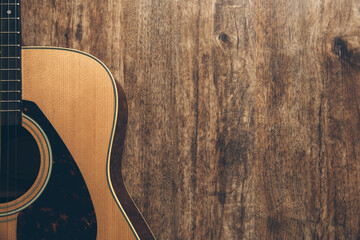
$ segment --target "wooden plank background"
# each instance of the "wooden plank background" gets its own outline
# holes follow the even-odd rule
[[[127,188],[158,239],[360,239],[360,110],[360,2],[356,0],[104,0],[23,0],[23,45],[39,45],[69,47],[88,52],[102,60],[124,88],[128,98],[129,120],[123,167],[123,174]]]

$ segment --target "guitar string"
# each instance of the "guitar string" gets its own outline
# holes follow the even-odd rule
[[[10,149],[9,143],[10,139],[10,126],[9,128],[10,120],[10,113],[11,112],[7,111],[7,124],[6,122],[7,135],[6,133],[7,139],[6,143],[7,149],[7,172],[8,170],[7,178],[8,176],[7,183],[8,184],[7,191],[7,202],[9,202],[10,188],[10,161],[9,157]],[[10,20],[8,20],[7,23],[7,36],[8,40],[7,41],[7,45],[11,44],[10,43]],[[10,79],[10,71],[5,71],[7,72],[7,76],[6,80],[8,80]],[[5,89],[8,90],[9,88],[9,81],[7,81]],[[9,46],[4,47],[7,48],[7,56],[5,57],[9,57]],[[9,9],[10,4],[10,0],[8,0],[7,9]],[[7,103],[5,103],[6,107],[9,108],[9,104]],[[7,58],[7,65],[9,65],[9,58]],[[3,10],[2,14],[6,16]],[[9,92],[7,96],[9,98],[10,96]]]
[[[5,167],[6,172],[4,173],[6,178],[6,190],[4,194],[6,194],[6,201],[8,197],[8,171],[9,173],[8,166],[7,158],[2,160],[5,162],[6,162],[4,167]],[[3,94],[3,87],[6,87],[4,83],[5,83],[4,80],[6,80],[6,74],[3,74],[4,70],[1,73],[2,81],[1,86],[1,100],[3,100],[3,98],[5,94]],[[5,41],[5,36],[3,41],[3,39],[2,38],[1,45],[2,45],[1,50],[2,57],[4,57],[4,66],[6,62],[4,51],[5,53],[5,48],[4,44],[6,40]],[[6,129],[3,125],[5,126],[6,122],[5,122],[1,124],[2,131],[3,130],[5,130],[2,134],[5,134],[6,137]],[[2,114],[1,118],[6,119],[7,112],[2,112]],[[1,15],[2,19],[3,18],[4,4],[2,4]],[[2,101],[2,109],[4,109],[4,102]],[[6,150],[8,149],[3,149],[4,153],[6,153]],[[1,32],[5,32],[6,29],[3,29],[5,30]],[[5,139],[5,144],[7,140]],[[2,155],[5,157],[5,154]],[[4,27],[6,27],[4,23]],[[2,34],[5,35],[5,34],[6,33]]]
[[[7,130],[7,152],[8,180],[9,187],[8,188],[8,192],[7,196],[8,198],[7,203],[10,199],[10,195],[12,194],[12,190],[14,190],[12,184],[10,183],[11,179],[12,172],[9,171],[11,171],[10,162],[12,161],[16,162],[16,159],[10,159],[11,155],[10,151],[11,125],[12,124],[11,120],[11,114],[13,114],[9,111],[11,104],[10,106],[10,102],[7,101],[11,99],[10,88],[10,81],[7,81],[6,84],[7,97],[6,102],[7,118],[7,122],[6,126]],[[15,32],[11,29],[10,19],[8,19],[7,24],[8,39],[6,48],[7,52],[7,65],[6,69],[7,75],[7,79],[5,80],[10,80],[11,76],[11,72],[10,67],[10,58],[9,58],[12,52],[10,51],[11,39],[11,32]],[[11,9],[10,4],[10,0],[8,0],[7,9],[6,7],[2,13],[7,18],[11,18],[11,15],[16,13],[12,13],[10,9]],[[16,41],[16,32],[15,34],[15,43]],[[15,180],[17,176],[15,174]],[[16,115],[16,112],[13,113]],[[16,182],[15,185],[16,187]]]
[[[6,195],[7,200],[5,201],[8,202],[9,200],[9,187],[10,187],[9,183],[10,179],[9,175],[10,171],[9,166],[9,160],[10,162],[8,155],[10,149],[9,148],[9,130],[10,130],[8,126],[9,122],[9,111],[5,112],[6,116],[6,120],[5,124],[6,134],[5,132],[6,140],[5,138],[6,148],[7,148],[5,152],[6,153],[6,167],[7,173],[6,178],[7,176],[7,182],[6,180],[7,185],[6,190],[7,190]],[[6,45],[4,44],[2,51],[6,52],[6,54],[4,54],[4,57],[8,57],[9,53],[6,48]],[[5,72],[5,77],[4,81],[9,79],[9,71],[4,70]],[[11,34],[7,33],[7,44],[9,44],[10,40],[10,35]],[[3,19],[5,16],[4,11],[7,7],[3,8],[1,14]],[[5,33],[10,31],[9,24],[9,20],[7,23],[7,30],[5,30]],[[5,89],[3,90],[8,90],[8,82],[6,81],[4,85]],[[4,101],[3,105],[5,105],[5,111],[8,106]],[[8,64],[10,59],[6,59],[7,63]],[[9,0],[7,0],[7,4],[9,7]],[[3,91],[3,95],[5,95],[6,97],[6,95]],[[10,217],[6,217],[8,218],[7,221]],[[3,98],[0,99],[3,100]]]
[[[18,128],[17,123],[18,113],[16,110],[15,114],[14,123],[14,140],[15,138],[14,145],[14,165],[15,177],[14,182],[15,180],[14,187],[14,193],[16,193],[15,197],[17,197],[18,185],[18,183],[19,185],[17,173],[18,175],[17,167],[18,169],[18,147],[17,130]],[[20,34],[16,33],[21,31],[19,30],[18,32],[16,21],[17,23],[17,18],[19,13],[17,11],[17,7],[16,2],[19,0],[14,0],[14,13],[15,21],[14,19],[15,24],[14,26],[15,32],[15,39],[14,46],[15,44],[14,51],[14,56],[16,57],[18,53],[17,54],[17,49],[18,40],[20,43],[20,39],[17,39]],[[17,79],[17,70],[15,70],[14,73],[14,79]],[[15,102],[14,106],[17,111],[16,104]],[[15,83],[15,90],[17,90],[16,85]],[[10,89],[10,81],[9,83],[9,91]],[[13,94],[16,96],[17,94],[18,93]],[[10,7],[9,5],[9,9],[11,9]],[[10,59],[7,60],[10,61]],[[16,97],[15,100],[17,99]]]
[[[9,121],[15,121],[13,122],[9,122],[9,129],[13,127],[14,150],[13,148],[14,154],[13,153],[14,159],[10,159],[10,161],[13,161],[14,167],[13,173],[14,177],[13,182],[14,180],[14,186],[12,186],[14,193],[9,193],[11,194],[15,194],[16,198],[17,197],[18,185],[18,178],[17,174],[18,162],[17,153],[18,149],[17,132],[17,127],[18,129],[17,122],[18,113],[17,111],[10,113],[9,111]],[[17,47],[18,41],[21,39],[18,39],[17,18],[18,14],[17,10],[17,6],[16,4],[18,0],[14,0],[14,4],[12,8],[9,0],[9,4],[7,14],[14,17],[14,29],[13,34],[15,35],[14,40],[14,44],[10,44],[8,45],[13,45],[14,51],[10,51],[11,46],[8,46],[8,53],[10,56],[13,52],[14,53],[14,57],[16,57],[18,53],[17,52]],[[17,69],[16,67],[14,71],[11,70],[9,72],[9,76],[10,78],[10,73],[11,71],[15,74],[13,74],[14,79],[17,79]],[[10,58],[8,58],[8,69],[12,69],[12,66],[10,66]],[[10,85],[10,80],[7,85],[8,89],[6,90],[10,91],[11,90]],[[14,119],[10,119],[10,114],[13,114]],[[9,101],[8,105],[8,109],[10,109],[11,105]],[[17,94],[15,91],[14,96],[16,101],[17,98],[15,97]],[[11,25],[9,20],[8,22],[9,26],[9,30]],[[17,110],[15,106],[16,106],[16,103],[14,104],[15,110]],[[15,90],[17,90],[16,87],[16,83],[15,86]],[[11,10],[12,9],[15,11],[11,12]],[[12,155],[9,155],[9,159],[10,157]],[[9,33],[9,37],[10,39],[10,35]],[[10,141],[10,137],[9,135],[9,139]]]
[[[6,153],[7,171],[7,201],[5,202],[9,202],[10,188],[10,170],[9,166],[10,162],[9,155],[10,148],[9,145],[9,137],[10,133],[9,124],[9,111],[6,111],[6,116],[7,114],[5,126],[6,132],[5,137],[6,135],[6,147],[7,149],[5,153]],[[5,57],[9,57],[9,53],[8,48],[5,44],[4,49],[6,53]],[[10,27],[9,29],[10,21],[7,21],[7,28],[4,32],[10,32]],[[7,40],[6,44],[9,45],[10,41],[10,35],[11,34],[7,33]],[[9,80],[9,71],[4,70],[6,75],[5,80]],[[4,91],[8,90],[8,81],[6,81],[4,85],[5,85]],[[4,101],[5,109],[5,111],[8,106],[9,105],[5,102]],[[6,10],[6,6],[2,11],[2,15],[5,15],[4,12]],[[7,2],[7,8],[8,8],[10,1],[9,3],[9,0]],[[8,65],[9,61],[9,58],[6,59]],[[6,96],[5,92],[2,94]],[[4,17],[6,16],[1,16]]]
[[[2,168],[1,165],[3,164],[2,153],[2,149],[1,144],[2,144],[1,140],[2,136],[2,120],[3,112],[1,112],[0,115],[0,172],[1,179],[3,175],[1,172],[2,172]],[[1,45],[0,51],[0,55],[1,57],[0,62],[0,66],[2,70],[3,67],[3,60],[2,56],[3,56],[2,46],[3,38],[2,40],[3,24],[3,19],[1,19],[0,33],[0,47]],[[2,78],[2,72],[1,70],[0,78],[0,99],[2,99]],[[3,6],[1,3],[1,14],[3,11]],[[2,102],[0,102],[0,109],[2,109]],[[3,188],[2,185],[1,188]],[[3,192],[0,193],[3,194]]]
[[[0,112],[0,174],[1,174],[2,168],[2,154],[1,141],[2,131],[1,133],[2,119],[2,112]],[[0,75],[0,99],[2,99],[2,72]],[[4,32],[3,31],[3,21],[1,18],[0,29],[0,33]],[[2,58],[0,58],[0,66],[2,70],[3,66]],[[0,34],[0,46],[2,46],[2,34]],[[0,57],[2,57],[2,47],[0,47]],[[2,103],[0,100],[0,111],[2,108]],[[1,13],[2,11],[3,6],[1,4],[0,9]],[[3,175],[0,175],[1,176]]]
[[[17,22],[22,20],[20,18],[21,13],[20,10],[21,10],[20,5],[21,4],[17,5],[17,2],[21,3],[20,2],[20,0],[14,0],[15,4],[15,12],[15,18],[19,17],[19,20],[15,19],[15,32],[19,32],[19,34],[15,34],[15,36],[20,35],[17,37],[19,37],[18,41],[15,41],[16,46],[15,47],[15,57],[20,56],[21,52],[21,46],[19,47],[17,46],[22,44],[21,43],[21,29],[19,24],[19,30],[18,27]],[[15,149],[15,153],[16,163],[15,167],[16,171],[16,181],[19,181],[18,180],[18,175],[17,177],[18,171],[17,172],[18,162],[18,155],[19,147],[22,147],[18,145],[18,130],[22,127],[20,124],[19,117],[21,120],[22,116],[21,115],[20,102],[18,107],[17,107],[17,103],[14,104],[16,110],[18,110],[17,108],[19,108],[20,112],[16,112],[17,117],[16,118],[18,119],[15,119],[16,123],[15,132],[15,144],[16,142]],[[16,73],[14,78],[18,78],[19,76],[19,80],[22,79],[21,73],[22,72],[17,70],[22,68],[20,67],[22,66],[17,66],[15,72]],[[18,86],[17,87],[15,83],[15,89],[20,91],[21,84],[21,80],[18,84]],[[19,95],[17,99],[15,100],[20,100],[21,96],[21,91],[17,94]],[[16,186],[18,189],[18,186],[19,182],[17,182]]]
[[[14,187],[14,194],[15,192],[17,197],[18,185],[18,175],[17,177],[18,171],[17,172],[18,164],[18,160],[17,156],[18,150],[17,128],[17,112],[13,112],[15,113],[14,123],[11,124],[14,124],[14,136],[13,136],[15,140],[14,143],[14,170],[15,174],[14,182],[15,180]],[[17,45],[18,43],[18,38],[17,40],[18,34],[17,27],[16,20],[17,22],[16,16],[17,18],[17,7],[16,2],[19,0],[14,0],[14,15],[15,19],[14,21],[15,23],[14,27],[15,31],[15,40],[14,45]],[[14,49],[14,55],[16,58],[17,54],[17,46],[15,46]],[[14,74],[14,78],[17,79],[17,72],[15,69]],[[10,89],[10,83],[9,85],[9,91]],[[18,93],[13,94],[16,96],[17,94]],[[16,103],[13,105],[16,106]],[[9,5],[9,9],[11,9],[10,7]]]
[[[6,131],[5,135],[6,137],[6,148],[7,148],[5,153],[8,153],[6,154],[7,178],[7,198],[6,202],[10,201],[9,200],[9,196],[10,192],[9,190],[10,186],[10,178],[9,159],[8,155],[10,150],[9,145],[9,136],[10,132],[9,125],[9,111],[5,112],[7,116],[5,119],[6,119],[5,127]],[[10,40],[10,35],[11,34],[7,33],[7,42],[5,43],[9,44]],[[9,71],[5,71],[4,69],[6,75],[5,80],[8,80],[9,78]],[[8,32],[10,31],[9,24],[10,21],[7,21],[7,30],[4,32]],[[8,81],[6,81],[4,85],[5,87],[4,91],[5,90],[8,88]],[[2,10],[2,17],[5,17],[4,11],[6,8]],[[5,111],[8,104],[7,104],[4,102],[5,107]],[[8,51],[6,51],[7,56],[4,57],[8,57],[9,54]],[[3,48],[7,50],[8,50],[6,46],[6,44]],[[9,63],[9,59],[8,58],[4,61],[8,61],[6,62]],[[9,0],[7,2],[7,7],[9,6]],[[3,91],[3,95],[5,95],[6,97],[6,95]],[[7,220],[10,218],[8,217],[7,216],[8,219]]]
[[[7,181],[8,185],[7,202],[9,202],[9,195],[11,194],[10,189],[11,185],[10,184],[10,161],[11,161],[9,156],[10,150],[9,142],[10,140],[10,113],[11,112],[7,111],[7,116],[6,120],[7,120],[6,126],[7,132],[6,137],[7,135],[6,147],[7,145],[7,165],[8,175],[7,173],[8,179]],[[7,56],[5,57],[9,57],[10,52],[9,51],[9,46],[6,46],[6,50]],[[6,84],[5,91],[8,91],[9,89],[9,81],[6,81]],[[11,44],[10,43],[11,38],[9,33],[7,35],[8,38],[7,45]],[[10,71],[6,71],[7,78],[5,79],[8,80],[10,79]],[[10,21],[7,22],[8,27],[7,28],[7,32],[11,32],[10,31]],[[8,0],[7,9],[9,9],[10,4],[10,0]],[[7,101],[5,104],[7,110],[9,107],[9,105]],[[9,58],[7,58],[7,65],[9,65]],[[8,99],[10,98],[10,94],[8,93],[7,97]],[[4,12],[1,13],[5,15],[6,16],[4,13]],[[4,95],[6,95],[5,92]]]
[[[3,164],[2,153],[3,150],[1,146],[2,142],[1,143],[2,135],[2,120],[3,112],[1,112],[0,115],[0,172],[1,179],[3,175],[1,172],[2,172],[2,167],[1,165]],[[0,47],[1,45],[0,51],[0,55],[1,57],[0,62],[0,66],[2,70],[3,67],[3,57],[2,59],[3,54],[2,50],[2,46],[3,38],[2,40],[3,24],[3,19],[1,19],[0,33]],[[1,70],[0,78],[0,99],[2,99],[2,75],[3,75]],[[3,6],[1,3],[1,14],[3,11]],[[0,109],[2,109],[2,100],[0,103]],[[2,185],[1,188],[3,188]],[[0,193],[3,194],[3,192]]]

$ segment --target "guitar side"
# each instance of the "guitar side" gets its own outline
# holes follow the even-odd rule
[[[116,196],[110,176],[110,164],[111,156],[119,157],[119,153],[112,153],[113,140],[115,136],[115,144],[123,144],[127,117],[126,102],[122,90],[118,91],[114,80],[106,67],[95,58],[81,52],[67,49],[30,47],[22,50],[23,99],[31,101],[36,103],[56,130],[70,152],[80,170],[88,188],[96,214],[97,224],[97,239],[101,240],[122,239],[126,240],[139,239],[154,239],[153,235],[127,193],[121,177],[117,176],[116,188]],[[116,127],[121,127],[120,131],[116,131]],[[120,159],[114,159],[118,165]],[[125,212],[131,212],[130,216]],[[118,101],[119,97],[123,101]]]

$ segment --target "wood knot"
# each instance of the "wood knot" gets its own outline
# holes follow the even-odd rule
[[[346,44],[342,38],[338,37],[334,39],[333,48],[333,53],[337,55],[339,59],[343,59],[347,57],[349,53],[348,54],[348,50]]]
[[[219,41],[223,42],[224,43],[228,43],[230,40],[227,34],[223,33],[220,33],[218,36]]]
[[[340,61],[345,62],[354,67],[360,67],[360,40],[357,36],[355,37],[338,37],[334,38],[332,52],[337,56]]]

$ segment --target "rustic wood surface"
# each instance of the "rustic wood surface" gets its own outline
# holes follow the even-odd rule
[[[358,239],[360,235],[360,109],[360,2],[356,0],[211,0],[204,1],[188,0],[101,0],[23,0],[23,45],[39,45],[69,47],[88,52],[102,60],[124,88],[128,100],[129,118],[122,170],[127,188],[158,239]]]

